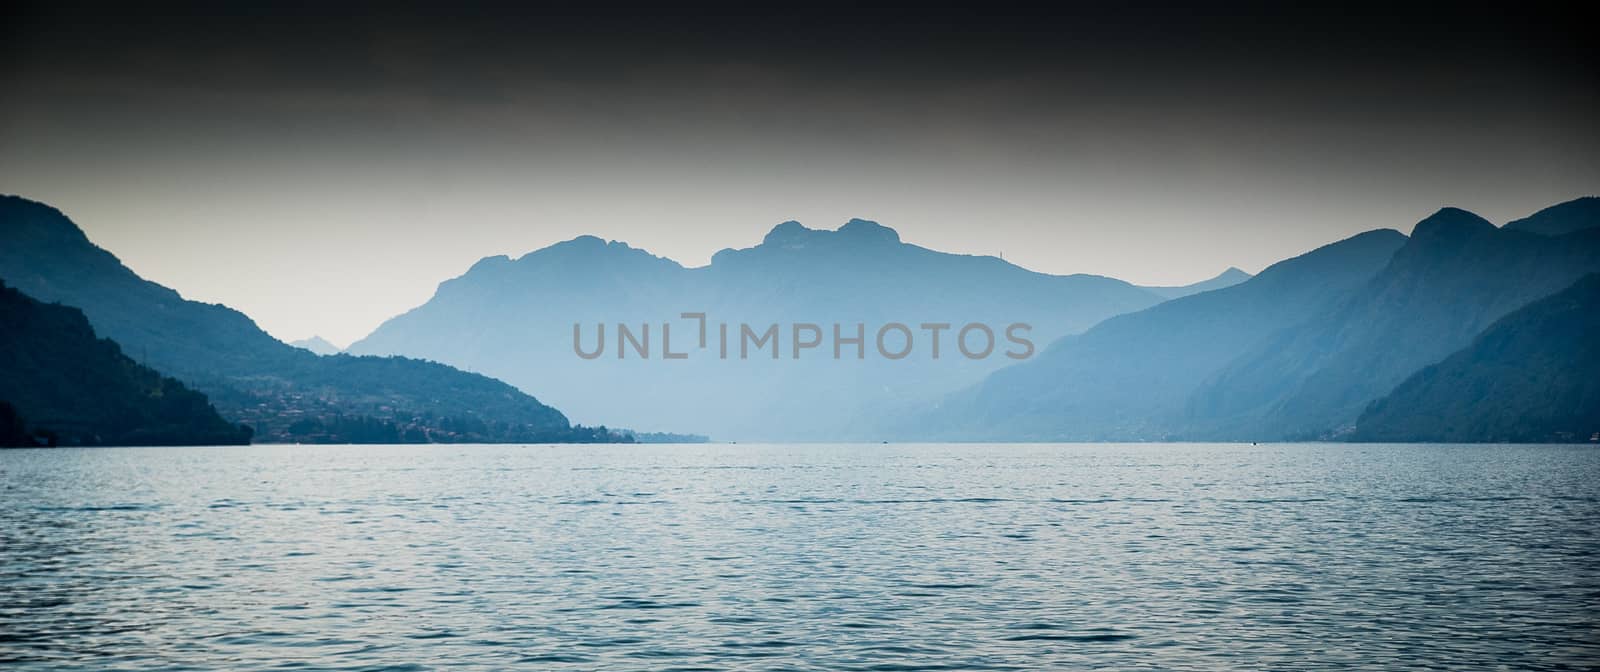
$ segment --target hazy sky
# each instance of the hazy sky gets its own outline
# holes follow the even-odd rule
[[[284,340],[320,334],[343,345],[430,296],[435,286],[486,255],[522,253],[585,233],[628,242],[689,265],[703,265],[718,248],[751,246],[781,220],[834,229],[852,216],[879,220],[913,243],[957,253],[997,254],[1036,271],[1105,274],[1146,285],[1199,281],[1233,264],[1249,271],[1363,229],[1408,227],[1443,204],[1465,207],[1500,222],[1600,189],[1600,104],[1593,49],[1575,12],[1524,3],[1496,10],[1349,5],[1287,9],[1141,5],[1032,14],[990,3],[982,10],[894,11],[811,7],[764,15],[749,9],[542,11],[503,5],[280,3],[118,4],[56,3],[0,9],[0,190],[55,204],[135,270],[192,298],[239,307]]]

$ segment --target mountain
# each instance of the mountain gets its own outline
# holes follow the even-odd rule
[[[1209,378],[1188,404],[1194,439],[1336,438],[1349,433],[1362,409],[1423,367],[1437,362],[1465,346],[1490,324],[1526,304],[1559,291],[1586,274],[1600,270],[1600,229],[1579,227],[1576,232],[1554,238],[1509,228],[1498,228],[1473,213],[1447,207],[1418,223],[1410,238],[1381,272],[1334,306],[1301,325],[1276,334]]]
[[[1250,279],[1251,275],[1235,267],[1230,267],[1218,275],[1209,279],[1188,285],[1178,286],[1141,286],[1141,288],[1170,300],[1217,289],[1233,286]]]
[[[1068,336],[1050,345],[1037,359],[998,371],[979,384],[952,396],[925,413],[915,414],[893,431],[929,439],[960,440],[1164,440],[1185,437],[1187,398],[1209,377],[1280,330],[1321,315],[1332,302],[1370,279],[1406,241],[1404,234],[1376,229],[1272,265],[1254,277],[1233,286],[1175,299],[1145,310],[1109,319],[1079,336]]]
[[[777,225],[755,247],[721,250],[706,267],[690,268],[621,243],[583,236],[512,259],[505,256],[484,258],[459,277],[442,283],[428,303],[390,320],[348,350],[354,353],[420,356],[493,375],[523,387],[543,384],[546,396],[580,420],[710,434],[720,440],[842,439],[894,405],[953,391],[1012,361],[1002,351],[1022,352],[1005,339],[1007,326],[1025,322],[1032,330],[1013,332],[1040,344],[1089,327],[1105,318],[1159,304],[1161,297],[1122,281],[1091,275],[1056,276],[1029,271],[993,257],[947,254],[905,243],[892,228],[856,218],[834,231],[812,229],[792,221]],[[958,354],[951,339],[970,322],[987,325],[998,344],[990,356],[973,359]],[[903,323],[913,339],[911,354],[901,359],[885,359],[876,349],[876,334],[892,323]],[[746,359],[739,350],[743,325],[758,337],[773,327],[778,345]],[[619,348],[617,325],[628,324],[631,336],[650,329],[649,359]],[[603,356],[588,360],[574,353],[575,324],[581,331],[582,348],[592,353],[601,324],[607,328]],[[844,345],[834,360],[835,326],[846,341],[862,330],[865,346]],[[821,344],[796,356],[794,341],[810,341],[814,334]],[[975,354],[982,351],[983,335],[976,327],[968,334]],[[664,337],[687,358],[665,359]],[[723,360],[721,328],[729,329],[730,356]],[[939,359],[932,357],[935,333],[944,338]],[[898,346],[907,334],[890,331],[886,340]],[[683,318],[682,313],[705,313],[703,345],[700,318]],[[951,324],[946,332],[922,324]]]
[[[83,314],[74,308],[38,302],[0,281],[0,347],[0,446],[46,445],[228,445],[249,443],[251,429],[232,424],[220,417],[204,395],[131,360],[112,340],[98,338]]]
[[[334,355],[340,353],[341,349],[319,336],[313,336],[310,338],[290,342],[289,345],[306,350],[318,355]]]
[[[402,358],[320,356],[273,339],[244,315],[227,307],[184,300],[177,292],[139,277],[110,253],[92,244],[78,227],[55,208],[17,197],[0,195],[0,278],[34,298],[81,308],[96,332],[117,342],[131,356],[207,394],[223,417],[255,427],[257,441],[342,442],[506,441],[517,442],[585,441],[613,439],[606,431],[571,426],[563,414],[501,381],[431,362]]]
[[[1600,274],[1589,274],[1564,291],[1517,310],[1495,322],[1465,348],[1407,378],[1389,394],[1372,403],[1359,417],[1353,438],[1360,441],[1429,442],[1543,441],[1585,441],[1600,430]]]
[[[1577,199],[1546,208],[1530,216],[1507,223],[1503,228],[1549,236],[1559,236],[1600,226],[1600,197],[1591,196]]]

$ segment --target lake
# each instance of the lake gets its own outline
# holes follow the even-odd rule
[[[0,451],[0,660],[7,669],[503,669],[714,670],[1293,669],[1575,669],[1600,663],[1600,450],[1593,446],[1299,445],[970,445],[281,446]]]

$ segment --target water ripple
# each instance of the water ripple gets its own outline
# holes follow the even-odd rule
[[[256,447],[0,451],[0,665],[7,669],[453,670],[546,669],[704,670],[1367,669],[1592,669],[1599,658],[1600,451],[1582,446],[1185,445]]]

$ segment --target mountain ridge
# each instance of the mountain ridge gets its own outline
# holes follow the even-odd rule
[[[1586,196],[1545,208],[1531,215],[1507,223],[1504,228],[1514,230],[1521,230],[1548,236],[1558,236],[1600,226],[1600,197]]]
[[[933,408],[909,417],[925,439],[945,440],[1097,441],[1104,440],[1182,440],[1187,431],[1182,412],[1189,393],[1211,374],[1274,331],[1309,318],[1330,301],[1376,272],[1407,238],[1397,231],[1385,229],[1366,232],[1273,264],[1245,282],[1164,302],[1145,310],[1109,318],[1081,335],[1064,337],[1048,345],[1037,359],[999,370],[977,384],[951,396]],[[897,427],[892,432],[917,431],[911,427]]]
[[[1417,370],[1438,361],[1463,346],[1495,320],[1531,302],[1565,288],[1582,275],[1600,269],[1600,229],[1593,228],[1554,238],[1495,226],[1472,213],[1448,207],[1418,223],[1406,245],[1396,251],[1388,266],[1323,316],[1287,330],[1217,374],[1198,391],[1189,408],[1199,439],[1294,439],[1337,438],[1350,432],[1363,408]]]
[[[1425,442],[1585,441],[1600,431],[1600,277],[1592,272],[1557,294],[1535,301],[1497,320],[1464,348],[1408,377],[1387,394],[1369,404],[1357,420],[1352,441]]]
[[[257,440],[323,442],[520,441],[524,442],[608,440],[606,431],[572,427],[563,414],[501,381],[421,360],[337,355],[322,357],[273,339],[247,316],[226,306],[188,301],[173,290],[141,278],[108,251],[97,246],[59,209],[15,196],[0,196],[0,278],[35,298],[63,303],[81,309],[95,329],[162,371],[208,394],[213,404],[230,419],[255,426]]]
[[[0,446],[207,445],[235,445],[249,443],[252,429],[224,421],[204,395],[129,358],[115,342],[98,336],[83,313],[75,308],[38,301],[0,282],[0,347],[0,414],[7,429],[0,432]]]
[[[1141,288],[1152,292],[1169,300],[1183,297],[1207,291],[1229,287],[1251,279],[1252,275],[1236,267],[1231,266],[1217,275],[1188,285],[1166,286],[1156,286],[1140,285]]]
[[[855,217],[836,230],[812,229],[792,220],[774,225],[756,246],[719,250],[708,265],[690,268],[620,242],[581,237],[527,253],[511,263],[479,261],[466,272],[441,284],[430,300],[388,321],[348,349],[353,353],[414,355],[494,374],[518,385],[541,374],[572,383],[553,392],[552,400],[577,418],[707,433],[723,438],[820,439],[806,414],[867,414],[894,395],[922,395],[956,386],[1001,363],[994,361],[897,362],[891,371],[883,362],[735,363],[706,361],[642,363],[605,357],[585,362],[573,354],[574,323],[591,330],[600,324],[662,325],[688,313],[705,314],[710,330],[725,320],[738,338],[739,325],[840,324],[905,322],[913,327],[925,322],[987,322],[999,330],[1014,322],[1028,322],[1040,340],[1085,329],[1103,318],[1160,303],[1161,297],[1120,280],[1084,274],[1062,276],[1039,273],[993,257],[951,254],[905,243],[892,227]],[[681,330],[699,326],[679,323],[672,334],[674,343],[684,343]],[[603,394],[578,388],[588,385],[614,390]],[[456,328],[460,324],[481,325],[470,331]],[[704,397],[708,408],[688,403]],[[579,264],[573,250],[587,251]]]

